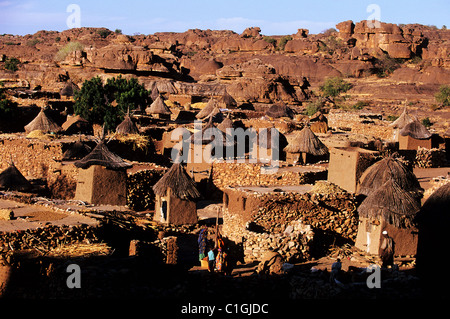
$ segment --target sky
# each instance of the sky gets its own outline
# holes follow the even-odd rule
[[[299,28],[309,29],[311,34],[316,34],[333,27],[339,22],[350,20],[356,22],[375,19],[380,21],[399,24],[416,23],[427,25],[434,25],[440,28],[444,25],[450,27],[450,0],[444,0],[368,0],[305,0],[224,0],[220,1],[210,0],[131,0],[125,1],[65,0],[0,0],[0,34],[15,34],[19,35],[32,34],[40,30],[62,31],[74,27],[105,27],[113,31],[119,29],[125,34],[152,34],[156,32],[182,32],[192,29],[230,30],[240,33],[246,28],[256,26],[261,28],[261,33],[265,35],[286,35],[296,33]]]

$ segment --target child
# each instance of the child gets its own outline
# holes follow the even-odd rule
[[[214,272],[215,264],[215,255],[212,247],[209,248],[208,257],[208,267],[210,273]]]

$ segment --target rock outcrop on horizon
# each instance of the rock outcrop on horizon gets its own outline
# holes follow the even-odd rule
[[[66,30],[62,32],[42,31],[26,36],[0,35],[0,80],[6,88],[39,89],[50,92],[59,92],[69,80],[80,87],[84,81],[98,75],[103,78],[119,75],[138,78],[149,90],[157,82],[159,93],[181,94],[202,93],[206,99],[211,93],[227,91],[238,103],[271,103],[282,102],[293,105],[301,105],[308,97],[302,85],[306,79],[314,91],[327,77],[338,76],[348,79],[353,85],[350,94],[391,102],[417,99],[429,104],[438,87],[443,84],[449,84],[450,74],[450,31],[417,24],[399,25],[381,22],[375,28],[372,21],[344,21],[336,25],[336,29],[331,29],[318,34],[310,34],[308,30],[299,28],[297,33],[284,36],[263,36],[259,27],[249,27],[241,34],[226,30],[205,30],[193,29],[182,33],[164,32],[147,35],[137,35],[129,36],[115,33],[104,28],[83,28]],[[4,66],[8,58],[17,58],[20,62],[17,72],[6,70]],[[394,63],[396,67],[384,73],[383,65],[386,61]],[[163,92],[159,88],[170,87],[171,92]]]

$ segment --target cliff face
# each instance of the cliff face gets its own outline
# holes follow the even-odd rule
[[[402,101],[406,99],[416,99],[430,104],[439,85],[450,83],[450,30],[443,30],[416,24],[401,26],[382,22],[376,29],[367,21],[356,22],[346,21],[336,25],[337,30],[311,36],[306,29],[299,29],[298,33],[286,36],[262,36],[258,27],[246,29],[241,35],[231,31],[199,30],[189,30],[183,33],[160,33],[134,36],[118,35],[105,29],[88,28],[72,29],[61,32],[40,31],[32,35],[21,36],[7,35],[0,36],[0,79],[6,87],[17,87],[31,89],[38,87],[45,91],[59,92],[69,79],[80,87],[83,81],[97,75],[104,78],[120,74],[136,77],[150,89],[157,83],[159,88],[170,88],[172,94],[198,94],[206,96],[226,91],[239,103],[271,103],[282,101],[288,104],[299,104],[309,98],[304,86],[306,79],[311,85],[311,89],[315,89],[329,76],[340,76],[348,79],[354,85],[349,94],[376,100]],[[21,60],[16,72],[4,70],[5,62],[11,57]],[[390,93],[386,96],[386,87]],[[396,66],[385,70],[390,65]]]

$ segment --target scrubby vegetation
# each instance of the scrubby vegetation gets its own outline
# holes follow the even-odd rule
[[[59,50],[55,56],[55,61],[62,61],[71,53],[77,51],[83,50],[84,46],[81,43],[77,42],[69,42],[69,43]]]
[[[439,89],[435,96],[436,101],[444,107],[450,106],[450,86],[448,85],[442,85]]]

